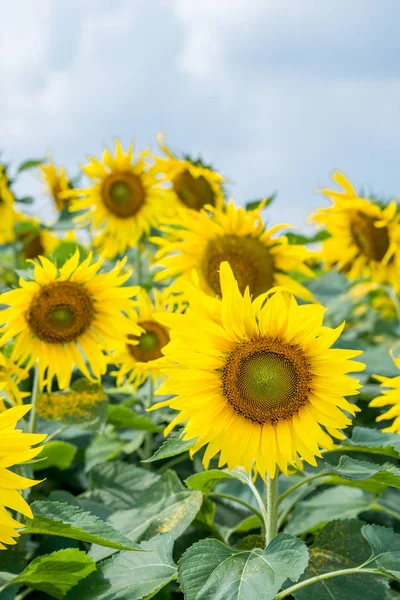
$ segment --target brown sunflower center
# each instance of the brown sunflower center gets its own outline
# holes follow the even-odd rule
[[[94,313],[93,301],[84,287],[78,283],[67,281],[58,281],[46,285],[34,296],[26,316],[29,327],[38,338],[48,343],[66,343],[77,340],[90,326]]]
[[[133,216],[137,213],[144,203],[145,199],[145,191],[140,177],[130,172],[117,172],[109,175],[104,181],[102,189],[102,195],[105,206],[114,214],[121,218],[128,218]]]
[[[390,245],[389,236],[387,227],[376,227],[377,219],[365,214],[361,212],[357,212],[352,216],[350,227],[352,237],[356,245],[365,256],[370,259],[378,262],[382,261]]]
[[[290,418],[300,410],[308,401],[308,395],[311,377],[306,360],[300,348],[275,340],[260,338],[256,340],[249,340],[238,345],[229,356],[222,370],[222,392],[236,413],[255,423],[275,423],[282,419]]]
[[[207,283],[216,295],[221,295],[219,275],[220,265],[223,261],[229,262],[242,294],[249,285],[250,293],[255,297],[266,291],[272,287],[274,269],[273,260],[267,248],[256,238],[232,235],[225,235],[213,239],[208,242],[201,264],[201,271]]]
[[[216,200],[214,192],[210,184],[204,176],[193,177],[187,169],[175,176],[172,181],[174,190],[181,202],[188,208],[196,210],[200,210],[204,206],[208,204],[215,206],[216,204]]]
[[[168,330],[158,323],[153,321],[145,321],[139,322],[139,326],[144,330],[143,334],[139,336],[129,335],[129,339],[138,341],[136,345],[128,344],[128,350],[135,359],[140,362],[148,362],[163,357],[161,350],[170,340]]]

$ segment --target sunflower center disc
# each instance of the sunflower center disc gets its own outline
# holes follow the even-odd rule
[[[147,362],[163,357],[161,350],[170,340],[168,331],[161,325],[153,321],[144,321],[139,323],[139,326],[146,332],[139,336],[129,335],[129,339],[137,341],[137,344],[128,344],[128,350],[135,359],[140,362]]]
[[[181,173],[176,176],[173,180],[173,188],[178,197],[183,204],[190,209],[199,210],[208,204],[215,206],[216,202],[214,193],[211,186],[204,176],[200,176],[196,178],[192,176],[190,172],[186,169]]]
[[[83,286],[77,283],[68,281],[57,281],[44,286],[34,297],[28,310],[26,316],[29,327],[38,338],[48,343],[66,343],[77,340],[90,326],[94,314],[93,303],[91,298]]]
[[[229,356],[222,372],[222,392],[235,412],[253,422],[261,424],[268,423],[275,423],[282,419],[289,418],[308,402],[309,383],[311,378],[306,361],[300,349],[278,341],[263,338],[256,340],[251,340],[238,345]]]
[[[250,237],[230,235],[225,235],[213,239],[208,242],[201,265],[201,270],[204,277],[209,286],[216,295],[220,296],[221,292],[219,276],[220,264],[225,261],[229,262],[241,293],[243,293],[248,285],[251,293],[255,297],[273,287],[273,261],[267,247],[262,244],[258,239]]]
[[[382,261],[390,245],[389,236],[387,227],[376,227],[377,219],[364,214],[361,212],[356,212],[352,218],[350,228],[353,239],[355,243],[363,254],[370,259],[378,262]]]
[[[112,213],[121,218],[128,218],[133,216],[139,211],[145,200],[145,191],[141,179],[136,175],[130,172],[117,172],[109,175],[103,183],[102,192],[103,201],[106,206]]]

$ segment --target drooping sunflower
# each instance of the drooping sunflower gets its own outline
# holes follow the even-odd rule
[[[33,217],[27,217],[23,215],[19,215],[17,219],[15,228],[18,241],[22,243],[22,254],[24,259],[28,260],[37,258],[41,255],[49,254],[59,245],[60,240],[46,228],[42,227],[40,221]]]
[[[132,144],[125,153],[118,140],[115,140],[115,157],[106,149],[103,153],[102,162],[91,156],[88,164],[81,169],[93,183],[92,187],[72,190],[63,196],[72,198],[70,206],[71,212],[84,211],[74,219],[81,226],[89,225],[95,234],[94,244],[108,259],[124,253],[127,249],[135,246],[143,234],[147,234],[151,226],[156,225],[161,221],[168,208],[168,196],[170,192],[162,187],[157,177],[157,170],[153,167],[149,167],[146,161],[147,153],[143,152],[134,157]]]
[[[390,282],[397,281],[400,264],[400,228],[396,202],[392,201],[383,209],[379,204],[364,198],[360,198],[351,184],[340,172],[336,171],[332,176],[333,181],[342,188],[342,191],[322,190],[323,194],[333,202],[332,207],[320,209],[312,216],[311,220],[325,227],[331,237],[323,241],[321,257],[328,268],[334,267],[346,274],[351,280],[360,277],[368,277],[377,282]]]
[[[153,157],[157,171],[163,176],[163,180],[171,184],[172,197],[176,208],[180,207],[197,211],[208,205],[221,209],[224,204],[224,194],[222,185],[225,180],[220,174],[209,167],[204,166],[200,161],[194,162],[187,159],[180,159],[173,154],[166,145],[161,135],[158,136],[159,146],[167,158]],[[171,206],[171,212],[173,212],[173,206]]]
[[[393,377],[387,377],[376,375],[373,377],[381,383],[382,391],[382,395],[375,398],[368,405],[375,408],[388,407],[386,411],[379,415],[376,419],[377,422],[394,419],[391,425],[383,429],[384,432],[400,433],[400,375]],[[393,361],[400,370],[400,359],[392,356]]]
[[[285,286],[297,296],[303,299],[312,301],[312,293],[288,274],[294,271],[311,278],[315,275],[305,263],[310,254],[304,245],[290,245],[286,236],[273,237],[274,234],[287,225],[278,225],[268,230],[264,227],[260,208],[248,211],[243,208],[236,208],[233,202],[229,202],[225,211],[211,208],[210,211],[190,212],[185,213],[180,229],[167,225],[161,228],[168,236],[151,238],[159,247],[156,257],[155,267],[162,268],[155,275],[155,281],[161,281],[171,277],[177,277],[174,287],[181,290],[185,281],[190,280],[193,268],[198,272],[202,289],[211,296],[219,296],[221,292],[219,280],[219,268],[222,261],[229,262],[242,294],[247,286],[254,297],[267,291],[275,285]]]
[[[363,370],[364,364],[348,360],[362,353],[354,350],[330,349],[338,338],[344,326],[333,329],[322,326],[324,307],[312,304],[299,306],[293,295],[274,289],[274,295],[264,294],[252,301],[247,288],[243,296],[228,264],[222,262],[220,274],[222,300],[210,297],[189,283],[186,287],[190,309],[183,315],[169,314],[157,317],[161,323],[170,327],[171,342],[164,348],[164,355],[175,364],[161,370],[168,378],[160,387],[157,394],[171,394],[175,396],[155,405],[153,409],[168,406],[180,412],[166,429],[166,435],[176,424],[185,423],[184,440],[197,439],[193,452],[207,445],[203,460],[206,469],[211,458],[220,452],[219,467],[227,464],[230,469],[243,465],[249,473],[253,466],[264,477],[266,470],[274,478],[277,464],[285,474],[289,463],[299,464],[299,457],[312,465],[316,464],[315,457],[321,456],[320,448],[333,448],[332,436],[340,439],[344,437],[340,430],[352,422],[345,412],[354,415],[357,407],[346,400],[344,396],[355,395],[360,385],[347,372]]]
[[[66,171],[63,167],[57,166],[51,163],[50,164],[38,166],[41,172],[46,186],[46,191],[52,198],[57,209],[60,211],[69,203],[68,197],[62,195],[71,188]]]
[[[128,316],[141,327],[143,331],[140,335],[130,336],[122,352],[116,354],[114,358],[115,362],[118,367],[116,384],[119,386],[126,382],[132,383],[137,388],[144,383],[149,374],[154,382],[160,376],[160,366],[163,357],[162,350],[169,341],[169,328],[156,320],[157,315],[167,313],[181,313],[186,307],[181,295],[174,294],[167,290],[161,291],[153,290],[154,300],[142,289],[139,294],[136,309],[131,311]]]
[[[93,263],[91,254],[80,265],[78,251],[59,269],[47,259],[41,256],[35,263],[33,282],[20,279],[20,287],[0,295],[0,302],[9,307],[0,312],[2,328],[1,346],[14,337],[15,342],[11,356],[18,364],[26,362],[30,367],[37,361],[40,387],[51,387],[52,379],[56,376],[60,389],[68,388],[74,365],[90,380],[99,380],[106,369],[108,348],[123,345],[128,335],[139,335],[141,331],[137,324],[129,320],[123,313],[131,308],[131,297],[137,293],[137,287],[122,287],[131,274],[122,270],[126,260],[120,261],[111,272],[98,274],[102,261]]]
[[[33,519],[32,511],[20,492],[40,482],[22,476],[9,470],[10,467],[21,464],[36,457],[41,451],[43,447],[36,446],[46,438],[46,434],[30,434],[24,433],[20,430],[15,429],[18,420],[22,418],[30,409],[31,405],[14,407],[0,413],[0,543],[0,549],[6,549],[5,544],[10,545],[16,544],[15,538],[20,535],[16,530],[23,526],[10,515],[7,509],[11,509]]]
[[[0,163],[0,244],[7,244],[11,242],[15,239],[15,225],[18,214],[15,208],[15,199],[9,185],[9,181],[6,172],[5,166]]]
[[[0,351],[0,381],[3,382],[3,387],[0,391],[0,412],[4,411],[7,405],[17,406],[23,404],[23,398],[27,397],[29,393],[21,391],[19,387],[19,383],[28,377],[28,370],[17,365],[4,353]]]

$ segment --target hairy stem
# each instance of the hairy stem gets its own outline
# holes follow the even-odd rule
[[[278,530],[278,472],[272,480],[268,473],[266,475],[266,480],[264,488],[264,501],[266,512],[266,547],[270,543],[277,534]]]

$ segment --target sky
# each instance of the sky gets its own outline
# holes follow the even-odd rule
[[[239,204],[278,192],[278,197],[265,216],[271,224],[284,222],[303,227],[309,212],[327,202],[315,190],[329,185],[333,169],[342,170],[357,187],[380,195],[397,196],[400,192],[399,164],[400,152],[400,38],[398,31],[400,4],[397,0],[157,0],[148,3],[141,0],[15,0],[1,4],[0,41],[0,148],[2,160],[15,166],[27,158],[38,158],[50,151],[56,163],[65,165],[73,176],[89,154],[97,156],[118,137],[126,145],[133,140],[139,150],[149,146],[157,152],[156,134],[163,131],[172,150],[202,157],[216,167],[229,181],[229,192]],[[44,202],[41,185],[31,172],[18,183],[22,194],[33,190],[43,211]]]

